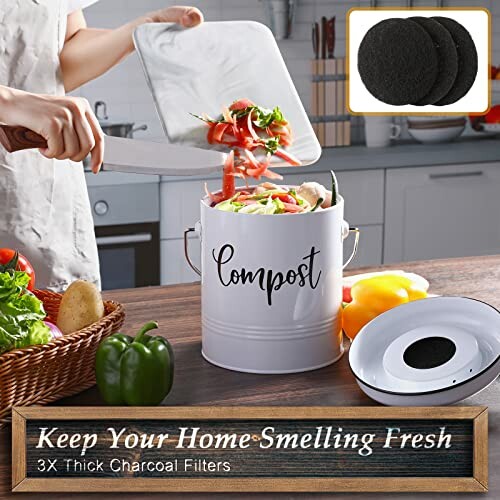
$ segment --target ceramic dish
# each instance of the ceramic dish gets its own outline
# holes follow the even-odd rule
[[[500,373],[500,312],[490,305],[473,299],[458,297],[435,297],[409,303],[393,309],[379,316],[366,325],[354,339],[349,354],[349,363],[359,386],[372,399],[387,405],[428,406],[452,404],[478,392],[495,380]]]
[[[461,135],[465,127],[465,122],[463,125],[455,126],[450,126],[438,128],[430,128],[426,129],[409,127],[408,132],[413,138],[422,143],[440,143],[452,141]]]
[[[292,127],[294,142],[288,150],[305,165],[315,163],[321,155],[321,149],[306,113],[286,67],[276,42],[270,30],[261,23],[247,21],[207,22],[193,29],[182,29],[170,23],[157,23],[140,25],[134,33],[134,41],[165,132],[170,143],[213,149],[219,146],[207,144],[207,128],[202,122],[191,115],[205,113],[213,117],[220,116],[222,108],[241,98],[247,98],[259,105],[269,108],[279,106]],[[273,157],[273,164],[280,166],[279,161]]]

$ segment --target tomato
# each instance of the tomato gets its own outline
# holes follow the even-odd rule
[[[233,102],[229,108],[232,111],[242,110],[250,106],[254,106],[254,103],[248,99],[244,98]]]
[[[272,195],[273,200],[274,199],[279,198],[282,202],[287,203],[293,205],[297,205],[296,199],[292,196],[287,193],[276,193]]]
[[[27,273],[30,278],[30,281],[27,288],[31,291],[35,288],[35,272],[28,259],[21,254],[12,249],[6,248],[0,248],[0,267],[3,271],[8,269],[12,269],[13,264],[14,265],[16,254],[17,252],[17,264],[15,270],[19,271],[23,271]]]

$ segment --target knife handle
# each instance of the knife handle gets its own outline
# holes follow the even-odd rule
[[[312,40],[314,57],[315,59],[319,59],[319,25],[317,22],[312,24]]]
[[[9,153],[22,150],[36,148],[47,148],[47,141],[42,136],[27,128],[19,126],[0,125],[0,142]]]
[[[327,21],[327,31],[326,33],[327,39],[328,57],[329,59],[334,58],[335,42],[335,17],[334,17]]]
[[[321,59],[326,59],[327,47],[327,19],[324,15],[321,19]]]

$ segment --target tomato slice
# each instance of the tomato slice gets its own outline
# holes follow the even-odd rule
[[[207,142],[210,144],[214,144],[214,136],[215,126],[217,126],[213,123],[210,123],[208,124],[209,128],[207,135]]]
[[[244,98],[234,101],[229,108],[231,111],[235,111],[242,110],[250,106],[254,106],[254,103],[248,99]]]
[[[245,151],[251,166],[254,168],[248,168],[246,172],[249,176],[253,177],[258,180],[268,169],[268,167],[270,164],[270,155],[266,155],[266,160],[259,163],[251,151]]]
[[[231,151],[228,156],[225,163],[223,173],[223,187],[222,191],[223,199],[228,199],[234,196],[236,191],[235,188],[234,163],[234,151]]]
[[[290,153],[287,152],[280,148],[278,148],[275,154],[279,157],[293,166],[300,166],[301,162]]]
[[[296,199],[287,193],[276,193],[272,195],[273,200],[279,198],[282,202],[294,205],[297,205]]]
[[[222,123],[217,123],[213,129],[212,140],[219,143],[221,142],[225,132],[229,125],[228,123],[224,123],[220,122]]]
[[[283,176],[275,172],[268,169],[262,173],[262,176],[270,179],[277,180],[283,180]]]

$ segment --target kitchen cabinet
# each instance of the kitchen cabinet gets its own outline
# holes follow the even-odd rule
[[[185,228],[192,226],[199,220],[199,203],[204,191],[204,180],[183,180],[181,181],[166,181],[161,183],[161,220],[160,227],[161,249],[161,284],[171,284],[195,281],[200,278],[189,268],[184,256],[183,232]],[[346,199],[345,218],[352,226],[357,226],[362,229],[359,253],[349,267],[381,264],[382,257],[384,170],[344,171],[337,174],[341,194]],[[331,186],[330,172],[316,172],[312,167],[310,172],[298,174],[290,173],[285,168],[280,171],[284,177],[283,183],[294,185],[300,184],[305,181],[316,181],[326,186]],[[197,239],[190,237],[190,254],[194,262],[199,262],[200,247]],[[220,189],[220,179],[210,179],[207,184],[210,190]],[[350,254],[354,239],[351,235],[345,244],[345,257]]]
[[[188,265],[184,255],[184,244],[183,239],[171,239],[160,241],[161,261],[161,284],[166,285],[182,283],[188,283],[201,280],[200,278]],[[201,246],[198,238],[193,237],[189,239],[189,254],[194,265],[199,266],[201,261]]]
[[[500,163],[482,163],[478,164],[392,169],[387,170],[385,208],[384,263],[392,262],[492,254],[500,253]]]
[[[384,196],[384,170],[361,170],[359,171],[342,171],[336,173],[340,193],[343,197],[345,201],[345,211],[344,218],[352,225],[358,226],[362,225],[383,224]],[[331,177],[329,172],[316,172],[312,168],[310,173],[304,174],[286,174],[284,169],[280,171],[284,177],[283,183],[294,185],[298,185],[305,181],[315,181],[327,187],[331,186]],[[335,169],[334,164],[331,169]]]

